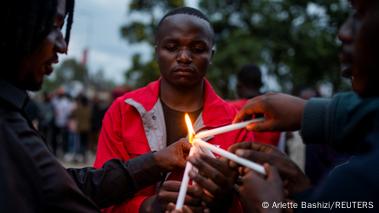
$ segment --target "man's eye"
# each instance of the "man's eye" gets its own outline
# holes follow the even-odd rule
[[[208,49],[203,46],[195,46],[191,48],[194,53],[202,53],[206,51]]]
[[[59,25],[55,25],[57,24],[53,25],[53,29],[57,31],[61,31],[63,27],[64,26]]]
[[[172,44],[167,44],[169,45],[165,45],[165,49],[169,51],[176,51],[178,47],[176,46],[178,45]]]

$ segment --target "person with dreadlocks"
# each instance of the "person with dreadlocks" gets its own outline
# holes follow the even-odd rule
[[[0,74],[0,212],[99,212],[99,209],[122,202],[126,199],[131,198],[135,192],[162,178],[162,172],[169,171],[172,167],[185,164],[185,156],[189,149],[189,144],[179,143],[173,144],[166,149],[152,153],[147,153],[127,162],[115,159],[111,159],[100,168],[65,169],[49,151],[44,140],[28,119],[25,109],[29,102],[27,90],[39,90],[43,82],[44,76],[51,74],[53,70],[52,65],[58,62],[58,54],[65,54],[70,37],[70,31],[73,20],[74,0],[13,0],[4,2],[0,16],[0,23],[3,28],[0,38],[0,44],[2,63],[4,69]],[[67,24],[65,38],[61,31],[67,16]]]
[[[187,137],[188,131],[184,121],[184,116],[187,112],[194,123],[195,131],[217,127],[230,124],[237,111],[217,95],[205,77],[206,73],[214,52],[214,31],[207,17],[199,10],[188,7],[181,7],[168,12],[159,22],[155,35],[155,49],[157,62],[160,70],[161,78],[140,89],[127,93],[115,100],[105,116],[99,139],[95,167],[100,167],[108,160],[115,157],[127,160],[133,159],[137,156],[152,151],[166,150],[168,145],[175,143],[189,143],[180,139]],[[204,191],[195,186],[189,186],[185,204],[196,210],[202,210],[207,207],[216,212],[230,208],[233,204],[233,183],[236,176],[234,171],[230,170],[224,160],[217,160],[214,165],[217,168],[212,175],[219,178],[209,182],[210,189]],[[163,184],[158,183],[138,192],[133,199],[107,209],[106,212],[145,212],[165,210],[169,202],[175,202],[179,191],[184,165],[173,167],[167,181],[163,180]],[[219,146],[224,149],[239,141],[249,141],[253,140],[253,134],[243,130],[238,130],[208,138],[208,142]]]

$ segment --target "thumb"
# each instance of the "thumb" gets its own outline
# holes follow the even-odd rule
[[[273,121],[267,120],[262,120],[264,121],[257,122],[250,124],[246,127],[248,129],[246,130],[260,132],[267,131],[271,131],[275,129],[275,123]]]
[[[188,153],[190,150],[192,146],[189,142],[185,142],[181,143],[181,145],[183,152]]]
[[[271,182],[279,182],[277,181],[281,182],[281,180],[278,170],[275,168],[277,167],[271,166],[267,163],[264,164],[264,165],[267,175],[267,180]]]
[[[235,117],[232,123],[235,123],[240,122],[244,119],[247,114],[246,113],[244,110],[242,110],[238,112]]]

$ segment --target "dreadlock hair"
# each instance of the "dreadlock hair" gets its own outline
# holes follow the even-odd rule
[[[0,25],[3,29],[0,35],[0,45],[1,59],[4,63],[3,64],[8,69],[17,66],[23,58],[37,50],[40,46],[42,42],[51,31],[53,29],[55,18],[57,11],[57,6],[58,0],[10,0],[3,3],[6,4],[2,6],[3,10],[0,14]],[[65,39],[68,45],[70,35],[71,27],[73,19],[74,0],[66,0],[66,14],[68,15]],[[1,78],[10,75],[9,72],[1,72]]]
[[[204,20],[209,24],[212,34],[212,44],[214,41],[214,31],[212,26],[209,20],[205,14],[199,10],[191,7],[180,7],[170,11],[163,16],[159,22],[156,29],[155,37],[156,37],[163,22],[167,17],[179,14],[185,14],[194,16]]]
[[[74,11],[75,0],[66,0],[66,7],[67,23],[66,28],[65,39],[67,46],[69,43],[71,30],[73,21]]]

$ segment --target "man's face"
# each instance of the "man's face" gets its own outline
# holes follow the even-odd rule
[[[356,52],[356,48],[355,48],[357,37],[362,25],[362,22],[366,15],[366,13],[370,4],[368,0],[350,0],[351,4],[353,8],[353,13],[345,22],[341,27],[339,31],[338,37],[342,43],[342,50],[340,54],[341,70],[343,76],[346,77],[351,78],[352,82],[353,89],[356,91],[361,90],[360,87],[363,86],[364,82],[362,82],[362,74],[357,69],[353,69],[356,65],[355,66],[356,58],[355,56]]]
[[[54,26],[50,33],[45,38],[40,45],[38,49],[22,60],[19,70],[19,74],[17,79],[17,83],[24,89],[31,90],[36,90],[40,89],[43,82],[44,75],[48,75],[52,73],[53,70],[52,65],[58,63],[58,53],[66,53],[67,49],[67,45],[65,41],[61,32],[62,27],[63,27],[66,8],[66,0],[58,0],[57,13],[54,22]]]
[[[211,61],[212,55],[212,37],[213,35],[208,22],[202,19],[192,15],[182,14],[178,14],[167,17],[161,24],[156,39],[157,44],[156,49],[157,58],[161,74],[163,80],[172,85],[183,88],[184,87],[191,87],[202,82],[202,80]]]

